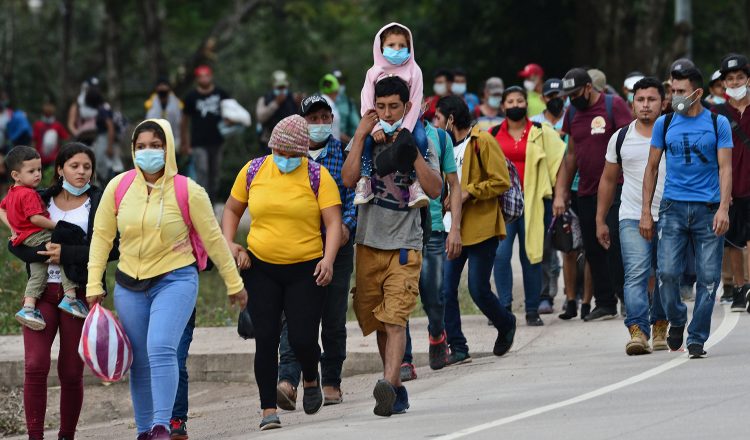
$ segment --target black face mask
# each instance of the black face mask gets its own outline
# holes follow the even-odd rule
[[[166,99],[169,96],[170,92],[169,90],[158,90],[157,92],[158,96],[162,99]]]
[[[572,106],[573,105],[577,110],[582,110],[580,111],[586,110],[589,106],[589,101],[587,97],[586,98],[583,94],[579,96],[570,100]]]
[[[513,107],[507,109],[505,113],[506,113],[507,118],[513,121],[520,121],[526,117],[527,113],[527,107]]]
[[[564,109],[564,103],[563,99],[559,97],[555,97],[548,102],[546,106],[547,109],[553,116],[558,117],[561,115]]]

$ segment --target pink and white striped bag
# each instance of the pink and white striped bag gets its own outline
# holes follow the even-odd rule
[[[130,368],[133,358],[130,341],[120,323],[111,312],[97,303],[90,311],[85,321],[78,349],[80,357],[96,376],[108,382],[120,381]]]

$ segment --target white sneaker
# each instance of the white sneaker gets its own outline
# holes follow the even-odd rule
[[[371,182],[368,177],[361,177],[356,186],[355,191],[354,205],[360,205],[369,203],[374,197],[372,190]]]
[[[425,194],[419,182],[414,182],[409,188],[409,199],[408,206],[411,208],[420,208],[428,206],[430,201],[429,197]]]

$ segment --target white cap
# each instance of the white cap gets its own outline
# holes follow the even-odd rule
[[[640,80],[644,78],[644,76],[642,75],[635,75],[629,77],[625,79],[624,83],[624,87],[629,90],[633,90],[634,87],[636,83]]]

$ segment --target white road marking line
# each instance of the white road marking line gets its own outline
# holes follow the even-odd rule
[[[456,432],[435,438],[435,440],[452,440],[461,438],[487,430],[562,408],[580,403],[632,385],[648,379],[686,363],[689,359],[687,353],[663,364],[621,381],[566,400],[533,409],[511,416],[506,417],[490,422],[463,429]],[[729,306],[724,306],[724,317],[719,327],[711,335],[704,347],[709,348],[721,342],[734,328],[738,322],[740,313],[731,313]]]

